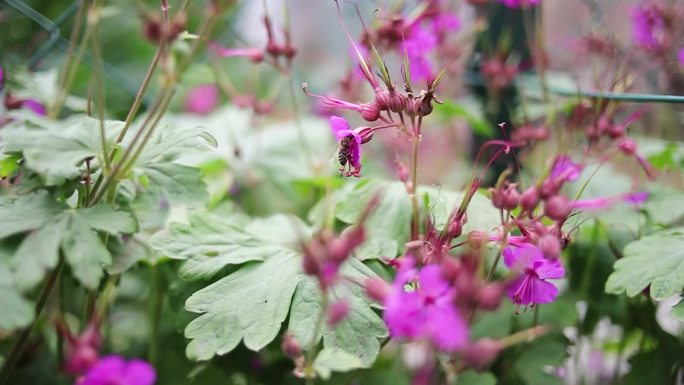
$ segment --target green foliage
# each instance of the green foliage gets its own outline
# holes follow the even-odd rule
[[[550,373],[547,367],[557,367],[561,365],[566,356],[566,342],[564,338],[551,334],[537,339],[525,346],[520,355],[515,362],[514,366],[517,373],[524,383],[530,385],[558,385],[562,384],[561,379]]]
[[[454,385],[495,385],[497,381],[496,377],[490,372],[485,372],[479,373],[473,370],[467,370],[459,375]]]
[[[335,371],[344,372],[364,367],[364,365],[360,358],[343,350],[332,348],[326,348],[319,352],[313,364],[316,372],[322,379],[326,380],[330,378],[331,372]]]
[[[682,291],[684,287],[684,229],[678,228],[656,233],[642,238],[628,244],[623,251],[625,257],[615,262],[615,270],[608,279],[606,283],[606,292],[616,294],[625,293],[631,297],[638,295],[645,289],[650,286],[650,294],[654,299],[662,300]]]
[[[161,253],[173,258],[186,260],[181,270],[183,277],[190,280],[205,279],[217,274],[228,265],[243,264],[215,282],[193,294],[186,302],[186,310],[202,314],[187,326],[185,333],[191,340],[187,348],[188,357],[195,360],[204,360],[231,352],[242,339],[246,347],[255,351],[261,349],[276,338],[286,317],[290,314],[289,327],[300,341],[309,342],[321,309],[319,288],[314,281],[302,273],[300,245],[312,231],[294,217],[277,216],[245,222],[243,217],[220,218],[208,215],[194,215],[188,225],[176,225],[154,236],[152,243]],[[359,261],[351,260],[340,270],[345,278],[332,289],[330,300],[344,299],[350,301],[350,315],[333,330],[321,330],[325,347],[343,350],[355,356],[366,365],[372,363],[381,347],[377,339],[386,336],[383,322],[370,308],[362,293],[358,280],[376,275]]]

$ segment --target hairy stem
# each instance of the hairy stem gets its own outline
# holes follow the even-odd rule
[[[411,226],[411,240],[417,240],[419,235],[419,211],[418,207],[417,184],[418,159],[419,145],[420,138],[415,132],[412,136],[411,174],[411,184],[410,193],[412,209]]]

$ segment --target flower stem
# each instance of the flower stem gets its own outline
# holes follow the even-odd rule
[[[43,287],[36,302],[35,309],[35,318],[29,325],[23,329],[17,340],[11,349],[0,372],[0,385],[5,385],[22,353],[28,339],[38,319],[61,272],[64,262],[61,257],[57,265],[50,274]]]
[[[152,292],[150,297],[151,319],[151,333],[148,354],[148,361],[157,368],[156,363],[158,355],[159,345],[159,330],[163,306],[163,295],[161,274],[160,270],[160,266],[154,265],[151,270]]]
[[[418,198],[417,193],[417,182],[418,160],[419,144],[420,138],[415,132],[412,136],[412,145],[411,168],[411,186],[410,193],[412,209],[411,226],[411,240],[417,240],[419,235],[418,231],[419,223]]]

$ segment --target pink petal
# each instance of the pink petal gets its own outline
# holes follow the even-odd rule
[[[461,318],[452,304],[442,307],[433,306],[428,308],[426,315],[427,324],[425,326],[425,333],[430,337],[437,347],[444,351],[453,351],[465,345],[468,339],[468,334],[466,324]]]
[[[424,267],[420,272],[419,276],[420,290],[422,295],[436,298],[445,294],[450,289],[448,282],[443,277],[440,267],[437,265],[432,264]]]
[[[188,92],[185,102],[185,107],[186,111],[198,114],[205,115],[210,113],[217,107],[219,96],[219,90],[214,84],[206,84],[195,87]]]
[[[558,290],[555,285],[549,282],[537,279],[535,279],[532,288],[532,302],[535,304],[540,304],[549,303],[554,301],[558,294]]]
[[[559,279],[563,277],[565,273],[564,268],[558,259],[553,261],[547,259],[543,259],[536,262],[535,263],[534,271],[540,279]]]
[[[156,379],[156,374],[154,368],[148,363],[144,361],[135,359],[129,362],[127,366],[125,375],[128,380],[127,385],[153,385]]]
[[[338,116],[330,116],[330,122],[332,131],[338,141],[342,140],[345,136],[351,133],[351,130],[349,124],[346,119]]]

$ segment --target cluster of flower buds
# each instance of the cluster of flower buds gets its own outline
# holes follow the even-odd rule
[[[635,158],[644,171],[647,176],[651,179],[655,178],[656,174],[654,169],[646,159],[638,153],[637,145],[633,138],[628,136],[627,130],[629,126],[639,119],[645,111],[643,107],[628,115],[624,121],[620,122],[615,121],[615,110],[608,112],[606,107],[600,105],[602,112],[596,116],[595,107],[590,104],[580,103],[574,108],[570,117],[570,126],[578,129],[582,129],[589,143],[590,148],[600,153],[605,153],[607,148],[613,147],[627,156]]]
[[[508,63],[503,56],[495,56],[484,61],[480,69],[480,71],[488,86],[495,91],[499,91],[510,85],[513,81],[518,72],[518,66]]]
[[[178,12],[172,20],[165,21],[159,13],[151,13],[143,15],[143,34],[146,39],[151,42],[157,44],[163,41],[166,42],[173,42],[180,34],[186,30],[187,26],[187,18],[184,12]]]

